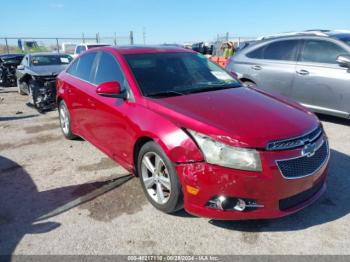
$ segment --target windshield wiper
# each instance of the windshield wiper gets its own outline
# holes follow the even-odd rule
[[[200,87],[190,90],[187,91],[186,94],[197,93],[203,92],[214,91],[228,89],[240,87],[242,86],[238,84],[219,84],[217,85],[204,85]]]
[[[183,95],[185,94],[180,92],[174,91],[163,91],[165,92],[161,92],[155,93],[147,94],[147,96],[152,97],[163,97],[178,96]]]

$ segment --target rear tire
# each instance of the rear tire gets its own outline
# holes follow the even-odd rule
[[[61,130],[66,139],[73,140],[75,139],[79,136],[77,136],[72,132],[71,127],[71,120],[69,112],[64,100],[61,100],[59,103],[59,108],[58,108],[60,124]]]
[[[137,169],[141,183],[143,189],[147,198],[152,205],[158,209],[166,213],[173,213],[183,208],[183,195],[176,171],[172,163],[158,144],[152,141],[150,141],[143,145],[138,155],[137,164]]]

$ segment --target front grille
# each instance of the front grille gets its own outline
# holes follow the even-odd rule
[[[302,146],[308,143],[311,143],[315,141],[322,135],[323,131],[321,126],[318,126],[317,128],[301,136],[283,140],[273,141],[269,143],[268,144],[266,149],[270,151],[283,150],[285,150],[297,148]]]
[[[318,192],[320,191],[324,183],[324,181],[322,180],[315,185],[309,189],[305,191],[293,196],[288,198],[282,199],[279,202],[279,209],[283,211],[284,210],[286,210],[296,206],[306,201],[312,197]]]
[[[276,161],[279,169],[284,178],[293,179],[308,176],[313,174],[321,168],[328,158],[329,152],[328,145],[325,140],[322,145],[315,151],[314,155],[310,156],[303,156],[296,158],[285,160],[280,160]]]

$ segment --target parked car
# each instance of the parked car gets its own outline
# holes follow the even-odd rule
[[[56,77],[60,72],[66,68],[68,64],[72,61],[72,57],[66,54],[50,53],[33,53],[31,54],[27,54],[23,59],[21,63],[17,68],[16,72],[18,92],[23,95],[29,95],[29,103],[40,111],[51,109],[55,107],[56,87],[55,83]]]
[[[67,43],[62,43],[61,48],[61,52],[66,54],[73,55],[74,55],[74,53],[76,49],[77,44],[66,42]]]
[[[226,69],[231,72],[237,74],[238,78],[248,85],[255,85],[264,90],[271,92],[275,92],[294,99],[313,111],[345,118],[350,118],[350,68],[350,34],[342,31],[322,31],[317,32],[311,31],[294,34],[290,33],[286,36],[271,36],[260,42],[245,48],[230,59]]]
[[[57,77],[57,98],[61,128],[64,136],[69,139],[81,136],[140,178],[142,187],[149,201],[158,209],[168,213],[174,212],[183,207],[192,214],[219,219],[250,219],[280,217],[296,212],[315,201],[325,191],[329,152],[327,138],[317,117],[299,104],[280,97],[271,95],[260,90],[245,87],[228,73],[201,55],[191,50],[172,47],[105,47],[88,51],[73,61],[71,65]]]
[[[0,54],[0,86],[1,86],[7,87],[16,86],[16,68],[20,63],[24,56],[23,54]]]
[[[75,48],[74,54],[72,55],[74,58],[78,56],[80,54],[90,49],[100,47],[108,46],[108,44],[98,43],[84,43],[77,45]]]

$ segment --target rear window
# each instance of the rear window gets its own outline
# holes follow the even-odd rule
[[[88,50],[89,49],[96,48],[106,46],[108,45],[87,45]]]
[[[247,57],[257,59],[278,60],[292,61],[296,61],[296,57],[298,44],[299,40],[287,40],[285,41],[280,41],[271,43],[257,49],[247,54]]]
[[[31,57],[31,64],[34,66],[53,65],[69,64],[72,60],[72,57],[68,55],[37,55]]]

